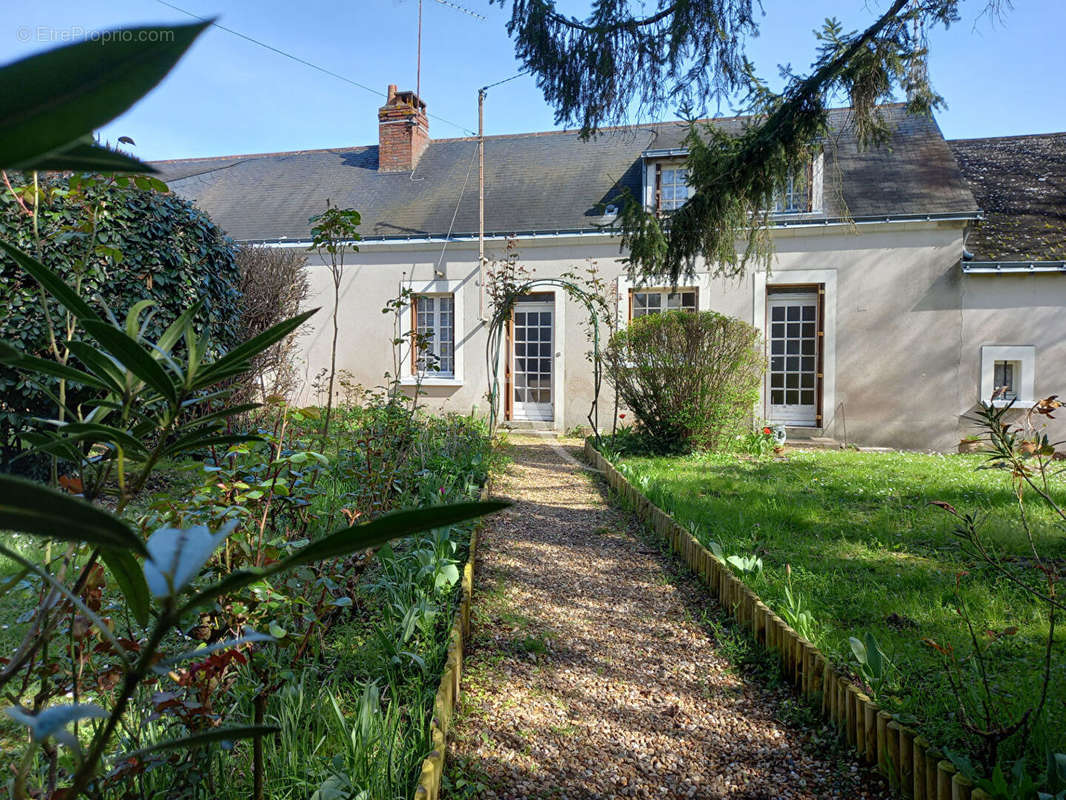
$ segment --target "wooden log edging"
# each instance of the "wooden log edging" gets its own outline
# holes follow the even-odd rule
[[[471,533],[467,560],[462,571],[461,599],[450,631],[446,662],[435,698],[430,726],[432,749],[423,762],[419,782],[414,794],[414,800],[439,800],[445,762],[448,735],[459,695],[463,661],[463,647],[470,634],[473,581],[476,550],[482,523],[478,523]],[[480,500],[487,500],[490,494],[490,484],[486,483],[482,489]]]
[[[885,711],[857,685],[839,673],[824,654],[798,634],[722,562],[715,558],[690,532],[633,486],[594,446],[592,439],[585,439],[585,455],[588,461],[605,475],[608,485],[683,559],[725,611],[751,634],[757,645],[777,654],[783,674],[812,706],[836,728],[841,740],[854,750],[857,759],[879,770],[897,796],[919,800],[977,800],[986,795],[978,790],[918,734]]]

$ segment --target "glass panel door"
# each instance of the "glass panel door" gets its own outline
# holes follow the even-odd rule
[[[517,420],[553,421],[553,383],[554,345],[553,326],[554,306],[553,302],[526,302],[518,301],[514,309],[513,362],[513,418]]]
[[[767,390],[769,417],[770,421],[799,426],[815,426],[817,422],[818,363],[818,294],[811,293],[770,294],[767,300],[768,329],[766,335],[769,353],[769,369],[767,375]]]

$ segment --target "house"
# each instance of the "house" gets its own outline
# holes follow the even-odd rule
[[[785,186],[773,212],[773,264],[736,280],[716,278],[708,264],[678,287],[628,277],[606,205],[624,189],[665,212],[686,200],[684,124],[666,123],[607,129],[588,142],[567,131],[485,137],[485,258],[501,258],[510,238],[535,278],[552,278],[594,262],[616,292],[619,321],[673,307],[720,311],[750,321],[764,332],[769,366],[756,416],[788,425],[792,437],[826,436],[865,444],[927,449],[950,449],[967,430],[966,416],[995,383],[1009,382],[1021,401],[1048,391],[1065,360],[1051,317],[1066,304],[1063,279],[1055,272],[1019,275],[1003,262],[995,275],[975,272],[982,259],[1020,256],[1022,249],[984,245],[1000,239],[998,210],[980,221],[984,184],[958,167],[970,152],[991,171],[1011,172],[1010,158],[993,159],[979,143],[946,143],[933,119],[909,116],[901,104],[882,108],[894,132],[888,144],[863,150],[848,129],[848,109],[832,111],[833,135],[808,170]],[[198,203],[238,241],[306,249],[310,219],[330,202],[362,212],[360,252],[348,257],[342,288],[338,366],[369,387],[394,370],[393,327],[431,332],[439,371],[423,376],[427,405],[461,411],[487,408],[486,311],[478,251],[478,141],[474,138],[430,139],[425,102],[392,86],[379,112],[379,143],[370,146],[161,162],[157,165],[172,190]],[[519,305],[508,341],[504,413],[510,422],[563,430],[586,423],[593,395],[585,310],[557,286],[542,286]],[[303,341],[307,382],[329,362],[332,286],[329,270],[311,255],[313,304],[324,308]],[[392,318],[380,310],[406,286],[413,292],[413,307]],[[414,384],[422,360],[405,357],[399,367],[404,383]],[[601,395],[601,425],[612,402],[606,384]],[[715,119],[712,124],[739,131],[742,119]],[[1061,255],[1062,227],[1058,239],[1040,238]]]
[[[1017,398],[1017,405],[1053,394],[1066,395],[1066,246],[1066,133],[960,140],[948,143],[984,215],[969,232],[961,266],[962,279],[960,306],[963,325],[962,380],[980,386],[980,396],[986,398],[997,388],[1001,388],[1006,399]],[[1052,439],[1066,438],[1066,430],[1060,425],[1048,431]]]

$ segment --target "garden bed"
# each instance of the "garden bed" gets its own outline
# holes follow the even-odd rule
[[[101,785],[101,797],[118,796],[132,780],[147,797],[177,785],[197,796],[233,798],[253,796],[254,748],[248,740],[229,747],[165,752],[131,765],[116,756],[192,730],[210,730],[236,717],[280,729],[261,740],[262,778],[267,798],[412,797],[420,779],[423,760],[434,748],[431,718],[454,638],[473,523],[462,523],[411,536],[367,553],[350,556],[254,585],[242,596],[226,597],[171,646],[187,647],[227,636],[244,624],[273,635],[277,642],[220,651],[154,682],[137,698],[136,725],[121,736],[110,756],[118,766]],[[257,421],[270,443],[242,443],[202,459],[168,463],[127,515],[148,529],[164,522],[191,521],[240,509],[242,522],[207,568],[219,572],[277,558],[328,531],[390,511],[477,499],[487,478],[492,455],[484,424],[473,417],[410,415],[402,407],[373,406],[336,411],[326,452],[316,455],[318,413],[289,411],[286,425],[269,415]],[[25,577],[0,597],[5,624],[0,632],[1,657],[13,653],[39,599],[40,583]],[[100,612],[121,620],[120,634],[137,641],[144,631],[122,612],[118,591],[108,582],[101,587]],[[11,720],[0,716],[0,740],[6,753],[24,748],[23,731]],[[79,683],[82,702],[110,703],[111,687]],[[102,655],[82,664],[87,679],[106,669]],[[0,584],[16,574],[15,564],[0,559]],[[61,676],[69,667],[61,651],[52,657]],[[33,540],[14,539],[27,555],[38,545]],[[20,686],[22,695],[31,700],[38,686]]]
[[[968,742],[938,654],[924,639],[965,652],[968,637],[951,600],[957,585],[986,645],[994,649],[997,690],[1007,707],[1024,708],[1038,690],[1048,620],[1028,596],[966,557],[954,531],[955,520],[929,502],[944,501],[959,509],[983,511],[987,533],[1008,558],[1026,559],[1030,546],[1012,523],[1017,508],[1008,473],[979,469],[982,457],[825,451],[792,453],[784,460],[751,459],[730,455],[618,459],[620,470],[639,489],[705,543],[716,542],[725,555],[761,557],[764,569],[742,575],[744,581],[779,614],[786,610],[786,564],[791,574],[793,597],[801,597],[813,616],[813,642],[841,669],[855,672],[857,664],[848,639],[872,633],[895,666],[878,698],[880,704],[939,745],[964,751]],[[1037,733],[1055,751],[1066,749],[1066,711],[1062,665],[1057,665],[1045,723]],[[1039,548],[1048,558],[1066,558],[1066,542],[1052,518],[1034,505],[1029,511]]]

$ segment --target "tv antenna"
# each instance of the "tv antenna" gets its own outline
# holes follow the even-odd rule
[[[420,84],[421,62],[422,24],[423,0],[418,0],[417,50],[416,79],[416,95],[421,99]],[[487,19],[484,15],[449,0],[434,0],[439,4],[483,22]]]

